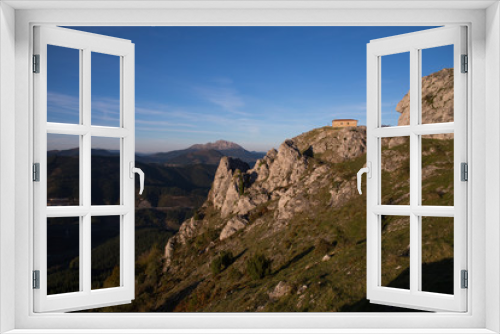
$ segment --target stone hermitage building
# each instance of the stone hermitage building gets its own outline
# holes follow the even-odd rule
[[[332,127],[346,127],[357,126],[358,121],[354,119],[336,119],[332,121]]]

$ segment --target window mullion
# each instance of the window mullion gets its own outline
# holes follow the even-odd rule
[[[80,216],[79,219],[79,291],[83,291],[86,283],[84,279],[84,257],[83,255],[85,250],[84,245],[84,241],[83,236],[85,232],[84,229],[84,217]],[[84,57],[83,50],[79,50],[79,126],[83,125],[83,113],[84,107],[83,98],[84,94],[83,91]],[[84,160],[84,152],[82,148],[84,147],[83,137],[81,134],[79,137],[79,148],[80,146],[79,155],[79,205],[82,207],[84,204],[84,181],[82,173],[82,163]]]
[[[419,218],[413,210],[419,205],[419,198],[420,178],[421,172],[419,162],[420,148],[419,137],[414,131],[419,123],[419,117],[420,75],[419,50],[414,48],[410,50],[410,126],[411,130],[410,137],[410,207],[411,211],[410,218],[410,292],[415,293],[419,290],[420,272],[420,248]]]
[[[83,223],[81,238],[82,251],[81,256],[81,262],[82,268],[80,272],[83,277],[83,291],[89,293],[91,290],[91,217],[90,213],[91,199],[91,134],[89,130],[82,137],[82,148],[83,156],[80,161],[83,195],[83,206],[89,210],[82,219]],[[82,95],[81,99],[82,103],[82,122],[85,127],[90,127],[91,123],[91,50],[87,48],[83,50],[83,62],[81,79]]]

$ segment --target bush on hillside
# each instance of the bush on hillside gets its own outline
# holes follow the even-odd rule
[[[261,279],[271,273],[271,261],[261,254],[257,254],[252,257],[248,259],[246,263],[247,273],[253,280]]]
[[[331,251],[333,248],[333,244],[325,239],[321,238],[318,238],[315,243],[314,252],[319,255],[324,255]]]
[[[239,174],[238,179],[239,179],[238,190],[240,196],[244,195],[245,188],[243,176],[242,174]]]
[[[231,251],[223,251],[213,260],[212,261],[210,267],[213,274],[216,275],[220,273],[230,266],[234,261],[234,257]]]

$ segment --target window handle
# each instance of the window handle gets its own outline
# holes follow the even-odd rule
[[[362,174],[365,173],[367,174],[367,178],[371,178],[371,162],[367,162],[367,167],[363,168],[360,169],[357,173],[357,187],[359,194],[362,194],[361,185],[362,178]]]
[[[134,179],[134,173],[135,173],[139,174],[140,180],[140,190],[139,192],[140,196],[143,192],[144,188],[144,178],[145,176],[143,171],[139,168],[135,168],[134,166],[134,162],[130,162],[129,166],[130,168],[130,178],[133,179]]]

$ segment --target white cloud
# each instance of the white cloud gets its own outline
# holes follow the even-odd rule
[[[79,96],[74,96],[52,92],[47,92],[47,106],[49,115],[51,114],[72,115],[78,117],[79,113]]]
[[[168,121],[153,120],[155,121],[146,120],[136,119],[136,124],[151,125],[155,127],[175,126],[184,127],[196,127],[196,125],[188,123],[180,123]]]
[[[207,87],[209,86],[199,87],[195,88],[195,90],[201,97],[209,102],[214,104],[220,107],[225,111],[235,114],[242,115],[247,115],[249,114],[241,110],[245,105],[240,93],[235,89],[227,84],[215,86]]]

